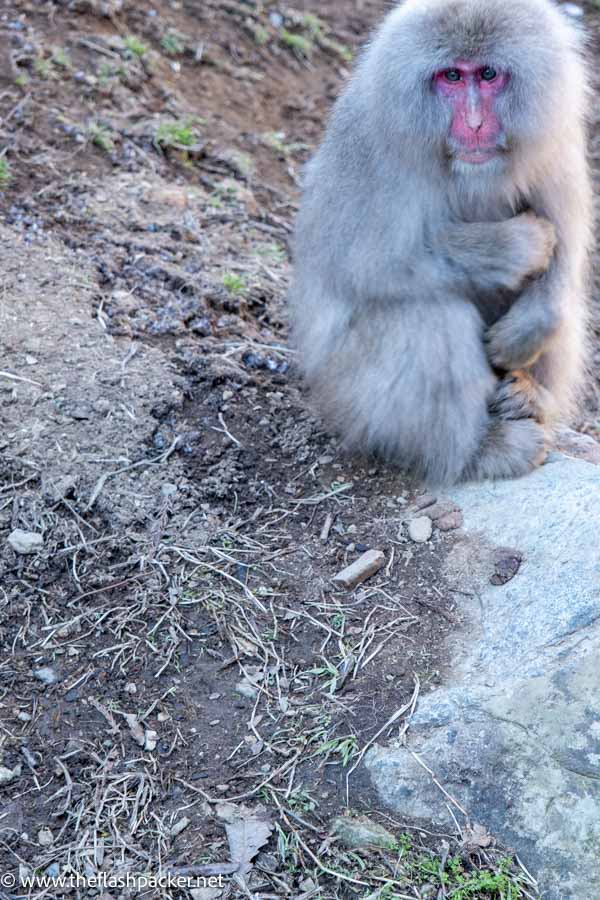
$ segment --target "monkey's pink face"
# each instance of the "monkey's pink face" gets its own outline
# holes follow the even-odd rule
[[[487,66],[483,66],[460,60],[451,68],[438,72],[434,77],[434,90],[451,108],[450,144],[456,158],[463,162],[476,165],[488,162],[499,154],[503,132],[496,108],[497,97],[504,91],[509,80],[509,74]]]

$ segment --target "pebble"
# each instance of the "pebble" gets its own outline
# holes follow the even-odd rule
[[[157,732],[149,729],[145,731],[145,736],[144,749],[147,751],[153,751],[157,746],[159,737]]]
[[[456,510],[447,513],[436,520],[436,526],[440,531],[445,532],[457,529],[463,525],[463,516],[461,510]]]
[[[491,584],[498,586],[504,585],[515,577],[519,570],[523,559],[523,554],[517,549],[503,547],[496,550],[494,556],[494,562],[495,570],[490,579]]]
[[[0,766],[0,786],[6,785],[10,783],[16,779],[21,773],[21,768],[19,765],[12,770],[4,766]]]
[[[33,532],[26,531],[19,529],[15,529],[9,535],[7,541],[15,552],[22,555],[29,554],[33,554],[39,551],[43,546],[43,538],[41,534]]]
[[[393,834],[377,823],[364,816],[353,818],[346,816],[340,816],[333,823],[333,832],[345,847],[352,849],[362,849],[370,847],[391,848],[396,845],[396,839]]]
[[[433,529],[432,520],[426,516],[422,516],[411,520],[408,527],[409,536],[415,543],[425,543],[431,538]]]
[[[33,672],[34,677],[46,685],[51,685],[57,682],[59,678],[56,670],[50,667],[41,667]]]
[[[52,832],[49,828],[45,827],[38,832],[38,842],[41,846],[46,847],[51,846],[54,842],[54,837]]]
[[[437,502],[437,498],[430,494],[424,494],[416,499],[415,504],[415,508],[418,510],[422,510],[433,505]]]

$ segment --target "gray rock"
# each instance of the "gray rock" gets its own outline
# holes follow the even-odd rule
[[[43,539],[42,535],[38,533],[25,531],[20,529],[15,529],[9,535],[7,539],[10,545],[16,553],[21,555],[37,553],[43,546]]]
[[[427,516],[421,516],[410,520],[408,527],[408,532],[410,537],[414,542],[421,543],[425,543],[431,538],[433,529],[432,520]]]
[[[13,769],[9,769],[7,766],[0,765],[0,787],[8,784],[15,780],[20,776],[22,767],[18,766]]]
[[[448,649],[453,665],[446,684],[423,698],[413,719],[407,748],[373,748],[366,762],[383,800],[404,815],[432,818],[451,824],[450,803],[425,767],[457,804],[452,811],[460,818],[459,807],[516,851],[539,880],[543,896],[549,900],[596,900],[600,895],[600,563],[597,538],[600,531],[600,468],[554,454],[546,465],[524,479],[493,484],[468,485],[455,490],[451,497],[463,510],[465,534],[454,546],[445,564],[447,579],[462,592],[454,595],[461,607],[466,626]],[[512,547],[523,556],[516,576],[499,586],[490,583],[497,547]]]
[[[397,840],[394,835],[378,824],[364,816],[357,817],[341,816],[334,820],[332,831],[347,848],[354,849],[361,849],[369,847],[392,848],[396,846]]]
[[[35,678],[42,682],[44,684],[49,686],[55,683],[59,680],[58,675],[54,669],[50,667],[41,667],[33,672]]]

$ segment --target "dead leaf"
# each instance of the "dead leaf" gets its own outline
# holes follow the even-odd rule
[[[245,817],[226,825],[226,830],[232,862],[239,864],[236,876],[245,886],[247,877],[252,868],[252,863],[261,848],[268,842],[274,825],[265,818],[256,816]]]
[[[462,845],[465,850],[469,851],[489,847],[492,843],[493,839],[485,827],[485,826],[475,824],[466,828],[462,835]]]

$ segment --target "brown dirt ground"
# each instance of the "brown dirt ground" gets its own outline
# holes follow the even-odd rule
[[[457,625],[452,597],[438,573],[451,536],[437,531],[426,545],[410,543],[402,526],[418,490],[404,478],[367,461],[348,460],[307,409],[286,344],[284,297],[289,275],[288,242],[301,165],[318,139],[328,109],[348,71],[348,48],[355,49],[385,4],[363,0],[296,3],[296,12],[237,0],[15,2],[0,8],[0,144],[13,176],[0,195],[2,471],[0,485],[0,766],[13,773],[0,788],[0,871],[137,873],[228,862],[230,853],[217,800],[284,810],[242,896],[367,896],[358,883],[364,860],[341,849],[328,833],[331,818],[345,808],[347,770],[387,721],[419,691],[432,690],[445,666],[444,637]],[[384,816],[360,767],[350,777],[350,805],[439,851],[446,837]],[[334,573],[369,547],[386,551],[386,568],[351,594],[331,589]],[[16,527],[43,535],[42,551],[18,556],[5,539]],[[402,871],[402,863],[372,852],[368,863],[382,884]],[[594,386],[581,429],[600,432]],[[143,896],[190,896],[186,891],[157,890]],[[382,740],[400,734],[401,718],[381,734]],[[322,863],[347,875],[345,882],[322,871]],[[407,875],[416,886],[432,880],[422,872]],[[138,896],[137,888],[113,890],[113,896]],[[327,23],[316,32],[308,11]],[[77,888],[69,897],[102,893]]]

